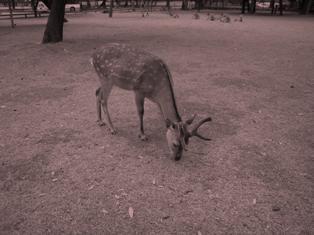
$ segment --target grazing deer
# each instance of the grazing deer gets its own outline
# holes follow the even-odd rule
[[[226,23],[230,23],[231,22],[231,18],[229,16],[222,13],[220,20],[221,22]]]
[[[123,89],[135,91],[135,100],[140,122],[140,131],[139,138],[142,140],[148,140],[144,133],[143,123],[144,107],[144,99],[147,98],[158,105],[161,111],[165,121],[167,129],[166,137],[171,154],[178,161],[182,155],[182,151],[185,150],[189,142],[189,138],[195,136],[207,141],[211,139],[204,137],[198,133],[198,129],[203,123],[211,121],[210,117],[203,119],[193,128],[189,129],[196,115],[187,121],[183,122],[178,112],[173,89],[173,83],[170,72],[166,64],[159,58],[145,51],[122,44],[114,43],[107,45],[94,53],[91,61],[99,77],[101,85],[96,91],[96,100],[98,121],[99,125],[104,125],[101,115],[101,106],[104,112],[107,124],[112,134],[117,133],[112,124],[108,110],[107,101],[112,88],[114,85]]]
[[[200,16],[196,11],[193,15],[193,19],[198,19],[196,20],[200,19]]]

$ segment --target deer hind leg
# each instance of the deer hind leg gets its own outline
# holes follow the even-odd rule
[[[97,118],[97,122],[99,126],[102,126],[106,124],[102,121],[101,109],[101,105],[102,95],[101,87],[99,87],[98,89],[97,87],[96,94],[96,102]]]
[[[144,141],[148,140],[148,139],[144,133],[143,121],[144,111],[144,103],[145,97],[142,93],[138,92],[135,92],[135,100],[138,114],[140,123],[140,132],[138,136],[142,141]]]
[[[109,96],[112,88],[112,84],[106,84],[106,86],[102,85],[99,92],[99,96],[97,96],[97,114],[101,121],[101,109],[100,105],[101,105],[103,110],[106,121],[106,123],[111,133],[112,134],[116,134],[116,131],[114,127],[113,126],[108,109],[107,105]],[[102,125],[104,125],[103,123]]]

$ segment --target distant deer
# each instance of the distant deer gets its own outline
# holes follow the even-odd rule
[[[93,54],[91,61],[99,77],[101,85],[96,91],[96,100],[98,121],[99,125],[105,125],[102,120],[101,113],[101,106],[103,109],[107,124],[112,134],[117,133],[111,121],[107,106],[107,101],[112,88],[114,85],[123,89],[135,91],[135,100],[140,122],[140,131],[139,138],[142,140],[148,140],[144,133],[143,123],[144,107],[144,99],[147,98],[157,104],[161,111],[165,121],[167,129],[166,136],[171,155],[177,160],[181,159],[183,150],[185,150],[189,142],[189,138],[196,136],[201,139],[209,141],[210,139],[204,137],[198,133],[199,127],[206,122],[212,121],[210,117],[203,119],[190,130],[189,127],[193,122],[195,115],[184,123],[179,115],[174,94],[172,77],[166,64],[159,58],[147,52],[124,44],[112,43],[105,46]]]
[[[193,19],[198,19],[196,20],[200,19],[200,16],[196,11],[193,15]]]

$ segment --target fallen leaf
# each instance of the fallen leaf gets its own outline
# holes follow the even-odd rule
[[[152,185],[156,185],[156,180],[154,178],[152,183],[154,184]]]
[[[128,211],[130,218],[133,218],[134,214],[134,209],[131,207],[129,207]]]
[[[124,192],[123,193],[122,191],[121,196],[125,196],[125,198],[128,194]]]
[[[257,201],[255,200],[257,199],[253,199],[253,204],[255,205]]]
[[[103,209],[102,208],[102,213],[105,215],[109,213],[107,210]]]
[[[190,190],[186,190],[184,193],[184,195],[186,195],[193,192],[193,190],[189,189]]]
[[[88,190],[92,190],[95,186],[96,185],[93,185],[89,187]]]
[[[201,235],[203,234],[199,231],[198,230],[197,235]]]
[[[59,179],[55,178],[51,180],[54,182],[58,180]]]
[[[279,211],[280,211],[280,207],[275,205],[273,206],[272,207],[272,211],[276,211],[274,212]]]

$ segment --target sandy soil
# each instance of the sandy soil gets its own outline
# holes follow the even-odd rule
[[[64,30],[64,42],[52,45],[40,45],[46,19],[19,20],[15,29],[10,29],[8,20],[0,23],[0,234],[9,234],[314,234],[314,114],[314,43],[313,18],[293,16],[287,17],[245,16],[243,23],[237,22],[227,23],[207,21],[205,12],[199,20],[193,20],[191,11],[174,20],[161,12],[142,19],[140,13],[118,13],[111,19],[99,12],[70,16]],[[146,101],[145,126],[150,141],[142,143],[138,138],[138,120],[132,93],[117,89],[113,91],[109,103],[112,119],[119,133],[115,136],[110,135],[107,129],[96,125],[95,90],[99,84],[97,76],[88,61],[95,48],[109,42],[121,42],[140,47],[163,58],[172,71],[177,101],[182,118],[186,119],[196,112],[199,119],[211,114],[213,122],[203,127],[201,132],[214,140],[208,143],[194,138],[182,160],[177,162],[169,158],[165,137],[165,128],[157,107]],[[129,208],[135,212],[130,218]],[[231,15],[233,20],[239,15]]]

